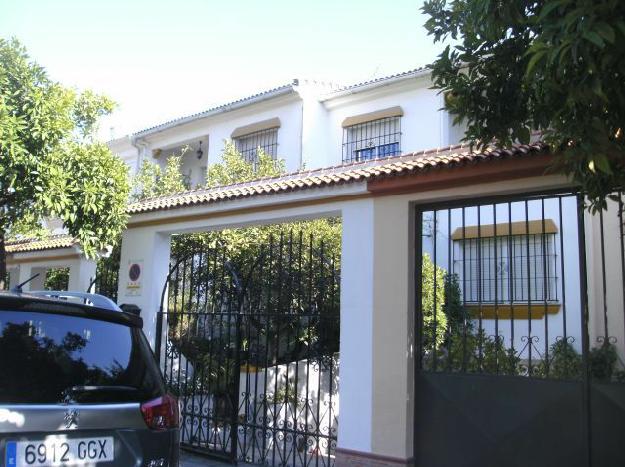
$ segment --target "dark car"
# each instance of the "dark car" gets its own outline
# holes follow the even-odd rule
[[[90,294],[60,294],[66,296],[55,298],[34,294],[0,293],[0,464],[8,467],[43,466],[179,466],[179,412],[177,399],[167,393],[162,376],[142,329],[142,319],[136,314],[123,311],[107,298]],[[83,303],[72,303],[70,299],[77,296]]]

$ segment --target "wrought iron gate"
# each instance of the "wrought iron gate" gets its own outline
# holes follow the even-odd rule
[[[339,288],[339,270],[337,259],[328,254],[323,244],[301,234],[291,233],[257,246],[255,254],[242,257],[226,246],[196,249],[173,262],[162,296],[162,303],[157,325],[157,353],[169,388],[178,395],[182,406],[181,440],[185,447],[234,461],[285,466],[331,466],[334,462],[338,416]]]
[[[94,292],[105,296],[117,302],[118,287],[120,264],[121,246],[119,245],[114,247],[111,253],[108,257],[103,257],[98,260],[96,268],[96,275],[92,280],[88,290],[94,290]]]
[[[625,431],[625,344],[625,251],[623,231],[623,195],[619,192],[608,204],[608,210],[592,215],[584,207],[584,200],[575,193],[554,193],[529,196],[418,206],[416,214],[416,266],[417,350],[415,388],[415,465],[420,466],[607,466],[625,465],[622,436]]]

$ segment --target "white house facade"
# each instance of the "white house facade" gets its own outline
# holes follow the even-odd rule
[[[232,102],[224,104],[194,115],[173,120],[108,142],[110,149],[127,163],[132,175],[145,159],[163,165],[170,154],[181,154],[182,148],[187,148],[183,155],[182,170],[190,188],[204,185],[207,166],[220,160],[225,141],[231,140],[246,159],[253,161],[258,147],[277,159],[285,160],[287,172],[333,166],[346,163],[387,157],[424,148],[445,147],[458,143],[462,134],[461,128],[452,126],[450,116],[442,109],[442,97],[432,90],[429,72],[422,68],[342,88],[330,84],[300,80]]]
[[[299,81],[108,142],[134,173],[146,159],[161,164],[185,147],[182,169],[191,189],[203,185],[207,167],[218,161],[228,139],[253,163],[258,147],[284,161],[289,174],[227,186],[197,189],[138,201],[128,206],[129,219],[115,268],[115,299],[140,308],[145,332],[169,385],[181,399],[183,442],[189,449],[249,464],[338,467],[389,467],[471,465],[593,466],[625,465],[622,437],[625,427],[625,192],[615,192],[606,210],[591,214],[578,187],[566,174],[549,172],[556,156],[543,141],[475,151],[457,144],[463,129],[452,125],[426,70],[416,70],[343,88]],[[256,242],[259,248],[244,276],[218,244],[178,258],[171,242],[175,235],[330,218],[341,224],[340,258],[327,259],[314,241],[290,236]],[[15,242],[9,246],[9,266],[20,281],[47,267],[70,267],[69,287],[92,287],[85,277],[104,274],[83,259],[73,239],[61,235],[41,242]],[[454,279],[457,292],[446,281]]]

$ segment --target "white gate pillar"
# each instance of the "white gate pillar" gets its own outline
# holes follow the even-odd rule
[[[395,197],[379,197],[351,203],[343,210],[343,234],[341,276],[340,414],[336,466],[404,466],[412,463],[413,359],[413,277],[411,256],[415,255],[412,239],[410,204]]]
[[[91,282],[95,277],[97,265],[96,260],[90,259],[82,256],[68,264],[69,268],[69,273],[68,290],[72,291],[87,292],[88,289]]]
[[[143,330],[150,344],[154,348],[156,337],[156,323],[160,302],[161,292],[168,273],[170,254],[170,235],[158,232],[148,226],[140,228],[130,228],[124,231],[122,241],[118,290],[118,304],[134,304],[141,308],[141,313],[144,323]]]
[[[16,278],[11,280],[11,287],[13,287],[28,280],[34,275],[38,273],[40,275],[23,286],[23,291],[39,290],[43,290],[44,286],[46,270],[37,264],[33,265],[26,263],[24,263],[19,265],[18,273]]]
[[[373,201],[369,199],[348,204],[342,211],[341,285],[340,292],[340,377],[339,394],[340,408],[337,444],[337,467],[353,452],[371,453],[371,441],[373,425],[372,416],[372,373],[373,351],[372,331],[373,323],[373,295],[371,287],[373,279]]]

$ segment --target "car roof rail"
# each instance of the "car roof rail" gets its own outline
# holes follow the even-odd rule
[[[39,290],[41,291],[30,291],[26,294],[42,297],[46,297],[68,301],[68,299],[72,299],[78,298],[82,300],[83,304],[89,305],[112,311],[122,311],[118,305],[114,301],[109,298],[99,294],[73,291]]]

